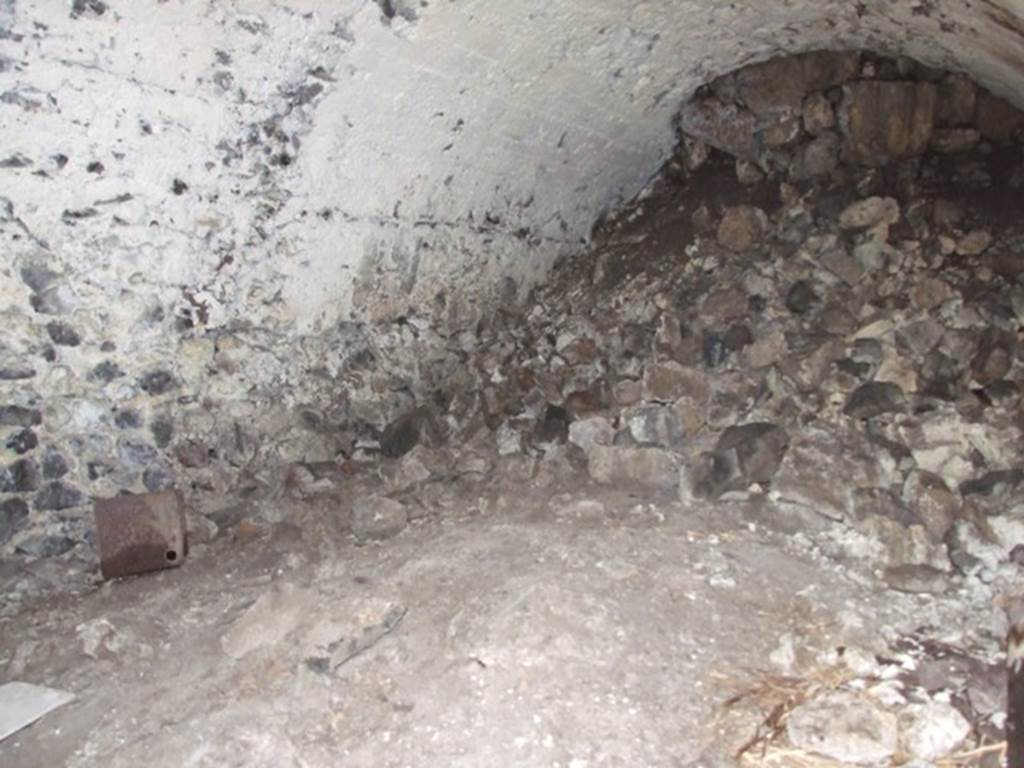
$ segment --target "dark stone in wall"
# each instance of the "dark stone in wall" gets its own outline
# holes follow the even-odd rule
[[[136,429],[142,426],[143,420],[140,414],[136,410],[126,409],[117,412],[114,417],[115,425],[120,428],[125,429]]]
[[[59,479],[69,472],[69,467],[65,458],[57,450],[49,449],[44,457],[42,464],[42,469],[44,478],[51,480]]]
[[[125,375],[123,370],[115,363],[109,360],[101,363],[94,367],[88,376],[92,380],[96,380],[108,383],[112,381],[116,378],[122,377]]]
[[[844,86],[844,99],[839,115],[844,137],[842,156],[846,162],[870,166],[882,166],[894,160],[922,154],[927,148],[932,135],[937,97],[937,88],[931,83],[861,81]]]
[[[852,392],[844,407],[844,413],[856,419],[871,419],[887,413],[900,413],[906,409],[906,400],[903,392],[897,384],[883,382],[869,382],[862,385]]]
[[[162,414],[155,417],[152,421],[150,428],[151,433],[157,446],[163,448],[169,445],[174,435],[174,423],[172,415]]]
[[[119,460],[126,468],[138,470],[154,461],[157,456],[157,452],[155,448],[145,443],[127,442],[123,442],[119,447]]]
[[[998,470],[987,473],[981,477],[966,481],[960,485],[960,492],[965,497],[974,495],[989,496],[1001,496],[1014,491],[1019,487],[1024,485],[1024,470],[1017,469]]]
[[[110,474],[114,469],[108,464],[104,462],[97,462],[89,462],[87,466],[87,475],[90,480],[96,480]]]
[[[75,542],[67,536],[56,534],[37,536],[33,537],[17,546],[16,552],[30,557],[39,558],[55,557],[64,554],[74,548]]]
[[[150,373],[146,374],[140,378],[138,384],[147,394],[154,395],[159,395],[167,393],[177,387],[177,383],[173,375],[169,372],[165,370],[158,370]]]
[[[0,475],[3,485],[0,490],[4,492],[28,492],[38,490],[40,481],[40,472],[37,463],[31,459],[26,458],[16,461],[7,468],[4,475]]]
[[[6,367],[0,369],[0,380],[22,380],[35,377],[36,373],[34,369],[23,367]]]
[[[77,488],[62,481],[54,481],[47,484],[36,496],[33,503],[36,509],[42,511],[56,511],[83,505],[87,500],[85,494]]]
[[[59,346],[77,347],[81,342],[80,335],[68,324],[58,321],[52,321],[45,326],[52,341]]]
[[[7,426],[28,427],[40,425],[42,422],[42,413],[38,410],[15,405],[9,405],[5,406],[0,406],[0,426]]]
[[[702,355],[704,363],[708,368],[716,368],[724,364],[728,357],[728,349],[725,343],[725,339],[722,334],[710,331],[706,331],[703,336],[702,351]]]
[[[154,464],[146,469],[143,474],[143,482],[148,491],[154,492],[173,489],[175,484],[175,478],[173,472],[167,467],[161,464]]]
[[[9,438],[6,443],[6,447],[19,455],[24,454],[36,448],[38,444],[38,438],[33,430],[26,428],[16,433]]]
[[[12,498],[0,503],[0,544],[4,544],[23,528],[29,516],[29,508],[26,502],[18,498]]]
[[[58,292],[55,288],[42,292],[34,293],[30,299],[31,306],[38,313],[46,315],[60,315],[65,313],[67,309]]]
[[[71,18],[78,18],[82,16],[91,16],[96,17],[104,15],[108,9],[106,3],[101,0],[72,0]]]
[[[38,293],[43,291],[53,284],[58,275],[41,264],[25,264],[19,269],[19,274],[23,282],[34,292]]]

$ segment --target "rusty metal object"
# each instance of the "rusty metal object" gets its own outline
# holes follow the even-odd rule
[[[96,532],[103,578],[108,579],[180,566],[187,554],[187,543],[184,499],[176,490],[155,493],[126,494],[111,498],[97,500],[95,507]]]

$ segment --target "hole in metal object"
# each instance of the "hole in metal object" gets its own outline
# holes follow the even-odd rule
[[[174,562],[177,558],[177,553],[171,549],[166,552],[166,559],[170,562]]]

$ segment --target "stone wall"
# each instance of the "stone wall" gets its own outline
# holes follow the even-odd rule
[[[1,0],[0,5],[0,317],[0,428],[2,432],[0,545],[35,554],[59,553],[87,534],[90,497],[175,484],[207,496],[259,480],[262,468],[294,460],[327,460],[376,450],[390,420],[422,403],[445,403],[479,329],[521,298],[561,254],[583,247],[595,220],[634,196],[668,159],[675,141],[670,118],[695,87],[736,66],[787,50],[859,45],[899,49],[935,65],[966,69],[1006,96],[1022,72],[1020,14],[997,3],[919,2],[688,2],[667,4],[491,2],[437,3],[301,0],[130,2],[126,0]]]

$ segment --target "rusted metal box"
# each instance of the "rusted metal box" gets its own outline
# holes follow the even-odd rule
[[[187,554],[187,541],[184,498],[176,490],[143,494],[126,494],[96,501],[95,512],[97,539],[103,577],[108,579],[180,566]]]

